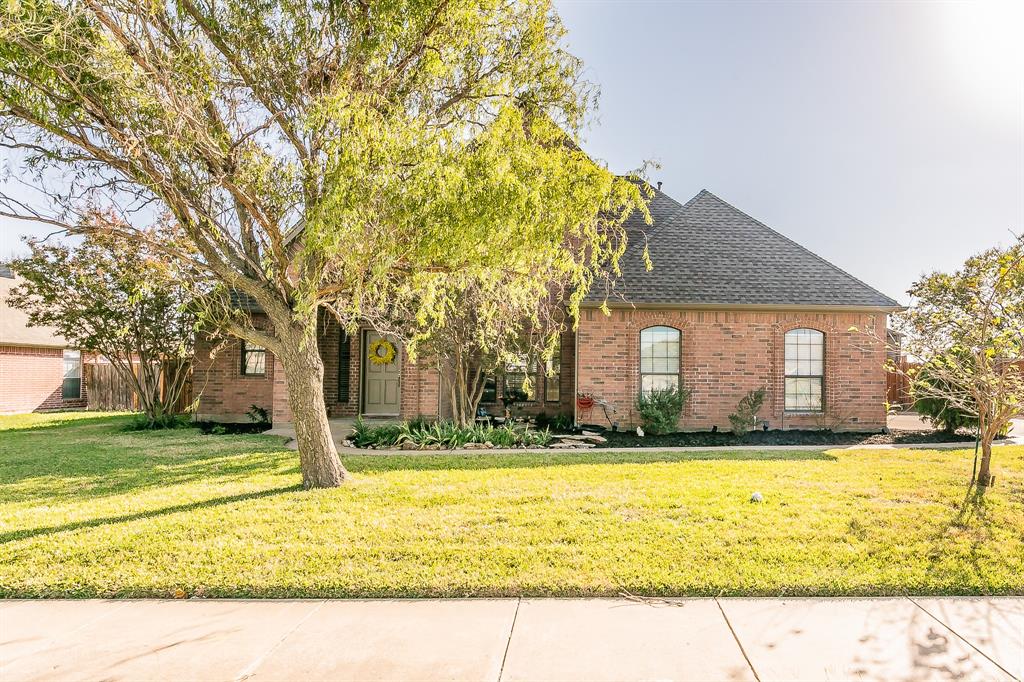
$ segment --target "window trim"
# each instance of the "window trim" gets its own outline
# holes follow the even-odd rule
[[[561,363],[562,359],[561,352],[561,338],[559,338],[556,345],[551,359],[546,361],[544,369],[542,373],[544,382],[544,403],[561,403]],[[553,380],[555,384],[557,395],[553,400],[549,395],[549,383]],[[552,375],[548,376],[548,367],[549,363],[553,371]]]
[[[240,372],[241,376],[254,377],[265,377],[267,374],[267,352],[266,348],[249,342],[241,339],[240,362]],[[247,356],[253,353],[263,353],[264,357],[263,368],[263,372],[247,372]]]
[[[680,390],[682,383],[682,352],[683,330],[677,327],[667,324],[656,324],[640,329],[638,336],[638,393],[644,393],[644,376],[676,376],[676,389]],[[669,372],[643,372],[643,334],[648,331],[656,329],[667,329],[676,332],[676,349],[677,347],[676,359],[677,369],[675,373]]]
[[[83,396],[83,384],[84,364],[81,350],[71,349],[62,349],[62,375],[61,401],[72,401],[81,400]],[[68,353],[76,355],[78,377],[67,377],[67,364],[69,360]],[[77,395],[69,396],[65,394],[65,387],[69,379],[78,381],[78,386]]]
[[[521,356],[522,362],[511,363],[505,362],[501,372],[501,394],[498,398],[499,401],[506,404],[532,405],[538,403],[538,384],[539,364],[535,359],[531,359],[526,355]],[[522,400],[509,398],[508,368],[510,364],[522,365],[526,368],[521,372],[514,372],[514,374],[521,374],[526,378],[532,378],[534,388],[532,396],[528,395]]]
[[[499,397],[499,385],[496,374],[491,373],[483,375],[481,380],[483,384],[481,394],[480,405],[496,405],[500,402]],[[487,387],[488,382],[494,384],[489,391]]]
[[[782,401],[784,413],[794,415],[805,414],[821,414],[825,413],[826,397],[826,362],[827,334],[822,330],[811,327],[794,327],[786,331],[783,336],[783,351],[782,355],[783,369]],[[789,334],[800,331],[809,331],[816,332],[821,338],[821,375],[797,374],[789,374],[786,370],[786,349]],[[820,387],[820,406],[816,408],[804,408],[788,407],[787,400],[786,382],[789,378],[798,379],[818,379]]]

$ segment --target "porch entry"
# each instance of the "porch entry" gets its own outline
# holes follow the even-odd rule
[[[364,335],[362,366],[363,388],[362,394],[363,398],[362,414],[369,416],[398,416],[400,412],[400,395],[401,349],[397,340],[390,336],[383,336],[372,330],[365,330]]]

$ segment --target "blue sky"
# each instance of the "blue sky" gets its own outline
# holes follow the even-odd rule
[[[756,2],[608,2],[555,0],[569,31],[569,47],[587,65],[587,78],[601,86],[600,111],[587,137],[586,149],[617,171],[627,171],[650,159],[662,164],[650,177],[664,182],[664,191],[683,202],[704,187],[902,302],[908,285],[924,271],[955,268],[966,257],[1024,230],[1024,3],[933,2]],[[0,258],[19,250],[18,235],[33,230],[27,223],[0,222]]]
[[[585,147],[617,172],[633,168],[646,158],[662,164],[650,177],[681,202],[705,188],[899,300],[914,279],[929,270],[954,268],[968,256],[1024,230],[1024,3],[748,3],[600,2],[561,0],[558,4],[573,52],[586,63],[588,78],[601,86],[600,112]]]

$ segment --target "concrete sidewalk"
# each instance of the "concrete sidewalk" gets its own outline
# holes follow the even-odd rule
[[[263,601],[221,600],[156,601],[0,601],[0,680],[397,680],[835,680],[1004,680],[1024,677],[1024,598],[728,599],[536,599]]]

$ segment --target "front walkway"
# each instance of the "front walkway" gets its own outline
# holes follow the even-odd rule
[[[0,601],[0,679],[5,680],[434,680],[795,680],[855,679],[870,680],[1008,680],[1024,678],[1024,597],[1005,598],[723,599],[554,599],[259,601],[201,600],[169,601]]]

